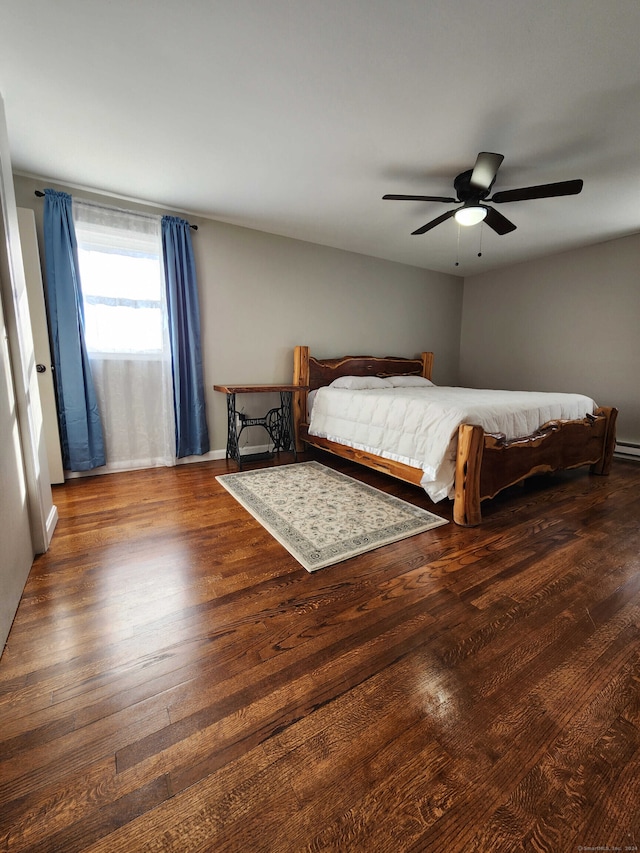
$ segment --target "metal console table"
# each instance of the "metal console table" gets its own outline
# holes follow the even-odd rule
[[[273,453],[265,453],[241,455],[239,442],[242,431],[249,426],[259,426],[264,428],[268,434],[273,445],[273,451],[293,451],[295,460],[297,460],[292,414],[292,394],[306,389],[296,385],[214,385],[214,390],[226,394],[227,404],[228,427],[226,457],[234,459],[241,470],[243,461],[254,461],[259,459],[272,458]],[[245,393],[280,393],[280,406],[271,409],[262,417],[252,418],[236,410],[236,395]]]

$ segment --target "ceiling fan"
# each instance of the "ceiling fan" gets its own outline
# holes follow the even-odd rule
[[[383,196],[383,200],[406,200],[451,203],[461,203],[462,207],[448,211],[414,231],[412,235],[421,235],[454,216],[460,225],[472,225],[483,221],[499,235],[506,234],[515,230],[516,226],[498,211],[482,202],[503,203],[578,194],[582,189],[584,182],[580,179],[546,184],[498,192],[488,198],[499,168],[504,158],[501,154],[480,151],[473,169],[461,173],[454,179],[454,187],[457,197],[387,194]]]

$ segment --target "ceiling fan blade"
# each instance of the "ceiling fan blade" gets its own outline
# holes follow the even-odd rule
[[[496,176],[498,170],[505,156],[500,154],[488,152],[479,152],[470,180],[471,186],[486,190],[490,188]]]
[[[455,215],[456,209],[450,210],[413,232],[412,231],[412,235],[420,235],[425,233]]]
[[[498,192],[489,201],[498,203],[536,199],[547,198],[578,194],[580,193],[583,187],[583,181],[578,179],[523,188]]]
[[[387,194],[383,196],[383,200],[401,200],[424,201],[455,203],[457,200],[453,198],[447,197],[416,195]]]
[[[503,235],[516,230],[516,226],[500,213],[496,210],[486,206],[487,213],[484,222],[498,234]]]

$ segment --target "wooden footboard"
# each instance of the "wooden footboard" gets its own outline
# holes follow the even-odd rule
[[[475,526],[481,523],[481,501],[495,497],[501,491],[534,475],[590,465],[592,474],[608,474],[614,453],[617,409],[604,407],[581,420],[547,422],[531,436],[507,441],[504,436],[486,433],[481,426],[464,424],[459,427],[456,466],[454,508],[454,521],[461,526]],[[343,375],[421,375],[431,380],[433,354],[425,351],[419,359],[365,357],[361,356],[321,360],[310,357],[308,346],[295,347],[293,384],[313,390]],[[305,443],[418,486],[423,478],[423,470],[308,434],[307,418],[307,390],[294,395],[294,424],[297,449],[303,451]]]
[[[509,441],[502,435],[485,434],[481,426],[462,424],[459,429],[455,484],[454,519],[457,524],[472,527],[481,523],[480,501],[494,497],[501,491],[534,475],[590,465],[592,473],[609,474],[615,443],[616,408],[598,408],[594,415],[575,421],[554,421],[547,423],[530,436]]]

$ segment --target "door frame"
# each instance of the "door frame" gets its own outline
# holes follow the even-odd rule
[[[0,94],[0,239],[4,240],[5,268],[2,282],[3,304],[11,363],[20,442],[25,476],[29,520],[34,554],[44,553],[48,548],[57,520],[57,509],[53,503],[44,435],[42,413],[39,392],[19,228],[3,99]]]

